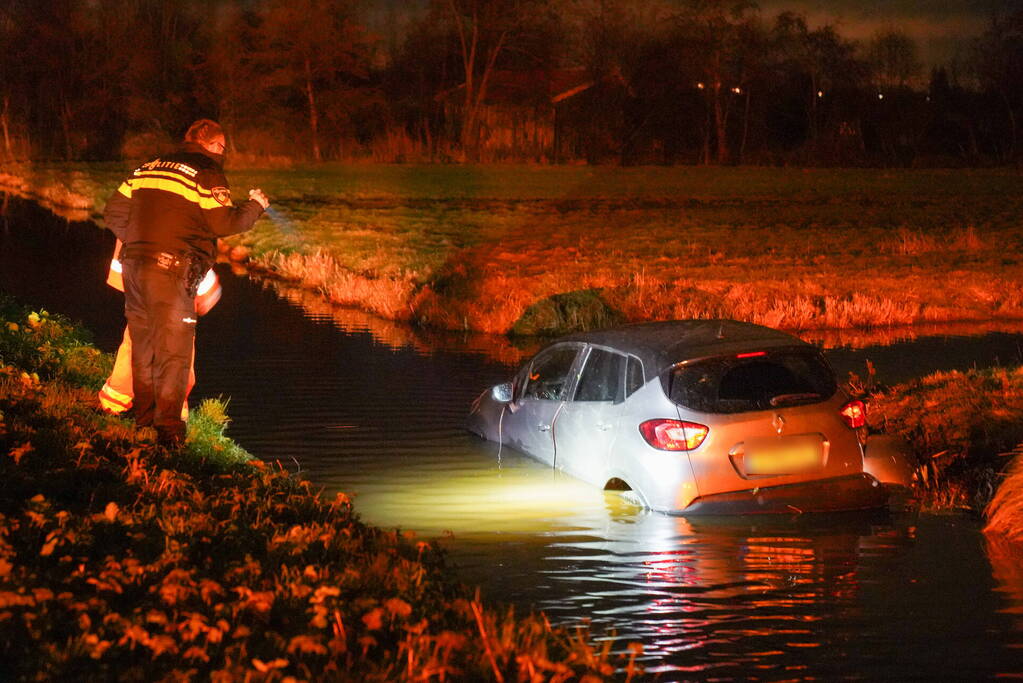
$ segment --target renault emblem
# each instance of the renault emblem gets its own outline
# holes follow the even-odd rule
[[[772,425],[775,429],[778,435],[781,435],[785,424],[785,419],[779,414],[775,414],[775,415],[772,421]]]

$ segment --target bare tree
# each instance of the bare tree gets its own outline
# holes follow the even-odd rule
[[[681,11],[677,18],[681,39],[688,47],[684,54],[687,62],[696,66],[702,76],[696,86],[704,92],[707,101],[709,122],[704,139],[704,163],[726,164],[730,158],[728,135],[729,120],[733,102],[744,94],[754,45],[749,42],[757,32],[758,17],[755,4],[746,0],[684,0]],[[714,151],[711,155],[712,142]]]
[[[4,155],[5,159],[13,159],[15,155],[11,132],[11,102],[13,91],[18,87],[23,86],[23,82],[18,73],[18,64],[13,47],[17,41],[18,21],[12,6],[0,6],[0,102],[0,129],[2,129]]]
[[[256,59],[262,72],[260,85],[298,91],[305,104],[312,156],[315,161],[323,161],[321,123],[324,113],[322,99],[326,93],[351,92],[350,79],[364,79],[368,71],[369,37],[361,26],[354,20],[353,8],[347,0],[272,0],[265,13],[263,25],[263,39],[257,47]]]
[[[882,89],[906,88],[920,74],[922,66],[917,54],[916,42],[905,33],[899,30],[891,30],[876,34],[871,41],[868,50],[868,58],[875,84]]]
[[[523,34],[528,32],[533,20],[544,11],[542,0],[442,0],[444,9],[457,37],[463,76],[463,116],[460,140],[463,152],[475,157],[479,149],[480,118],[494,71],[502,57],[511,50],[517,49]]]
[[[1008,127],[1008,142],[1002,151],[1003,162],[1017,158],[1018,142],[1018,119],[1023,113],[1023,48],[1023,8],[1006,15],[995,15],[987,31],[974,44],[972,65],[982,88],[995,95],[1003,107]]]
[[[779,79],[785,74],[806,79],[803,97],[808,139],[812,147],[816,145],[823,123],[822,102],[833,100],[833,92],[840,87],[852,88],[859,84],[863,71],[856,57],[856,45],[840,36],[831,25],[824,25],[814,29],[809,28],[804,17],[787,11],[778,16],[772,31],[775,54],[778,60]]]

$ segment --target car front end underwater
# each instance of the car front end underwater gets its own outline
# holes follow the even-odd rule
[[[694,320],[639,324],[566,336],[551,343],[522,365],[511,380],[484,391],[474,403],[467,422],[467,429],[598,487],[617,490],[644,507],[669,514],[692,515],[830,512],[884,508],[893,493],[903,498],[910,489],[912,474],[905,444],[896,438],[868,433],[863,402],[850,398],[837,384],[833,370],[816,347],[785,333],[762,326],[727,320]]]

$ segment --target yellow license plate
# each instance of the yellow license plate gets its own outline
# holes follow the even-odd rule
[[[801,441],[789,442],[784,440],[773,444],[762,442],[748,449],[744,457],[744,468],[747,475],[777,475],[802,473],[819,469],[821,465],[821,446],[820,442]]]

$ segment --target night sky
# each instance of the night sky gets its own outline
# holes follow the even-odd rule
[[[921,60],[928,66],[952,61],[958,56],[965,56],[969,49],[970,40],[983,32],[995,11],[1020,4],[1015,0],[764,0],[759,3],[766,18],[785,10],[795,11],[806,16],[811,25],[831,23],[846,37],[861,40],[868,40],[877,33],[895,28],[904,32],[917,41]]]
[[[1023,4],[1023,0],[760,0],[758,4],[765,19],[769,21],[779,12],[792,11],[804,15],[812,27],[832,23],[844,37],[867,41],[879,32],[897,29],[906,33],[917,42],[920,58],[926,67],[949,63],[968,54],[970,41],[984,31],[994,13]],[[371,0],[366,6],[371,24],[383,34],[400,29],[402,15],[424,9],[428,3],[424,0]]]

